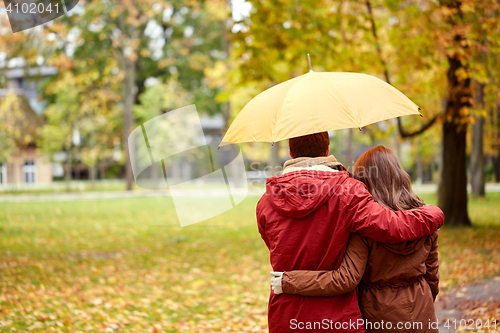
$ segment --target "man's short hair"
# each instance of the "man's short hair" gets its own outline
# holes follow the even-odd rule
[[[289,139],[289,143],[290,153],[293,158],[306,157],[317,157],[326,156],[329,146],[330,142],[328,132],[322,132],[318,133],[302,136]]]

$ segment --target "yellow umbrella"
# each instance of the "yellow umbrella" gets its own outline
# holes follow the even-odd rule
[[[279,84],[261,93],[251,100],[240,112],[234,120],[222,140],[221,145],[232,143],[253,142],[275,142],[286,139],[325,131],[349,128],[360,128],[373,123],[396,117],[407,115],[420,115],[420,108],[402,93],[391,85],[373,76],[356,73],[334,72],[311,72]]]

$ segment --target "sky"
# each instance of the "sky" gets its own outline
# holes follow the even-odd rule
[[[249,15],[251,8],[252,7],[250,3],[244,0],[231,0],[232,10],[232,14],[234,21],[238,21],[245,17]]]

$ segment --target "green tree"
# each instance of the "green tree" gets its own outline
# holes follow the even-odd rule
[[[229,14],[225,1],[211,0],[202,2],[176,0],[162,3],[150,0],[129,0],[120,2],[97,1],[83,2],[67,15],[37,28],[15,34],[5,33],[0,36],[0,49],[6,56],[4,61],[17,60],[18,65],[27,69],[45,64],[55,66],[59,72],[42,87],[44,98],[48,99],[47,125],[44,131],[43,150],[54,152],[55,147],[70,149],[68,144],[61,143],[72,135],[67,127],[65,132],[54,123],[54,119],[63,119],[74,122],[72,131],[79,129],[84,144],[73,155],[89,166],[91,179],[95,178],[95,168],[98,161],[108,158],[111,150],[116,148],[116,136],[121,137],[122,147],[127,155],[127,137],[134,122],[132,108],[140,103],[139,96],[146,91],[148,79],[155,78],[164,83],[172,77],[176,77],[183,89],[190,92],[200,111],[213,114],[221,111],[220,103],[213,101],[218,89],[210,87],[205,80],[205,70],[213,65],[215,61],[226,58],[223,42],[224,31],[223,27]],[[131,189],[132,179],[130,164],[125,156],[127,188]],[[15,131],[8,122],[2,124],[3,132]],[[1,75],[0,85],[7,86],[5,75]],[[119,106],[123,111],[121,116],[111,105]],[[6,19],[0,23],[7,31],[9,27]],[[5,148],[10,140],[3,140]],[[56,92],[53,86],[61,87]],[[113,133],[103,137],[102,133]],[[84,114],[84,118],[74,116]],[[72,79],[65,75],[71,73]]]
[[[40,131],[40,148],[47,154],[52,155],[60,151],[66,152],[65,175],[68,191],[71,173],[72,163],[77,160],[81,161],[89,167],[92,184],[96,177],[96,168],[98,163],[111,158],[114,143],[120,140],[117,135],[121,122],[116,122],[121,112],[116,103],[121,97],[115,92],[119,81],[107,80],[103,82],[97,69],[76,74],[72,71],[64,71],[58,79],[48,84],[45,90],[48,97],[53,101],[48,107],[45,114],[46,124]],[[74,142],[74,134],[78,134],[81,138],[79,143]]]

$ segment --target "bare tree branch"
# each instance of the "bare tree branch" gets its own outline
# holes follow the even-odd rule
[[[391,84],[389,73],[388,66],[383,56],[377,33],[372,7],[370,0],[366,0],[366,4],[368,12],[371,25],[372,34],[374,38],[375,42],[376,51],[383,68],[384,74],[385,79],[387,83]],[[402,123],[401,118],[397,118],[398,128],[399,133],[402,138],[412,137],[418,135],[422,133],[432,126],[437,120],[438,116],[435,116],[431,119],[418,130],[413,132],[409,132],[404,129]]]

